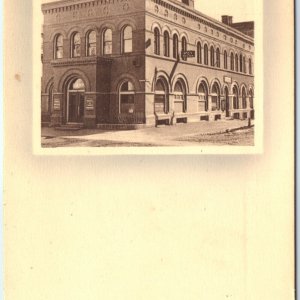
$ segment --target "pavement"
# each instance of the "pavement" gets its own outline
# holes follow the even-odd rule
[[[205,137],[205,141],[209,141],[209,136],[220,135],[240,129],[247,129],[248,120],[220,120],[216,121],[210,122],[205,121],[196,123],[180,124],[172,126],[163,125],[156,128],[153,127],[134,130],[125,130],[111,131],[96,129],[82,129],[78,131],[59,131],[52,128],[42,128],[42,143],[43,147],[51,147],[70,146],[74,145],[79,146],[108,146],[112,145],[135,146],[185,146],[187,145],[192,146],[199,145],[199,137]]]

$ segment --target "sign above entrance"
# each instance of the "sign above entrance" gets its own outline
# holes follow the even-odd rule
[[[195,56],[195,51],[190,50],[188,51],[182,51],[182,57],[187,58],[194,58]]]

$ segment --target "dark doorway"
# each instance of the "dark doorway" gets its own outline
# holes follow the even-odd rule
[[[229,117],[230,115],[230,111],[229,113],[230,108],[229,95],[228,89],[226,87],[225,90],[225,109],[226,117]]]
[[[84,93],[78,92],[70,92],[69,95],[69,105],[68,118],[68,122],[75,123],[79,123],[83,122],[84,112]]]

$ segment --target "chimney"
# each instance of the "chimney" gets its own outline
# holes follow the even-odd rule
[[[222,23],[226,24],[227,25],[231,26],[233,22],[233,18],[232,16],[224,15],[222,17]]]

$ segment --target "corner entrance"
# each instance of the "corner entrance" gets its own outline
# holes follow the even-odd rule
[[[82,123],[84,118],[84,108],[85,90],[85,86],[82,80],[80,79],[76,79],[76,80],[71,82],[68,89],[67,102],[67,123]]]

